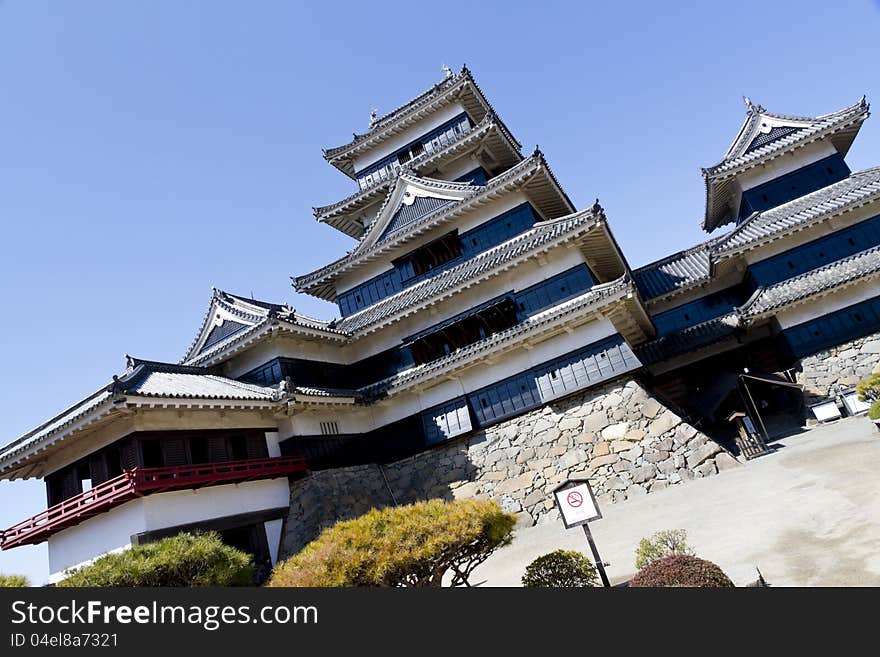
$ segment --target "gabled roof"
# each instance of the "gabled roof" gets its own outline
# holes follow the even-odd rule
[[[472,197],[480,190],[480,186],[467,182],[451,182],[443,180],[419,177],[404,169],[397,177],[392,188],[379,209],[376,217],[370,225],[366,226],[363,238],[351,253],[353,257],[378,243],[385,241],[403,233],[416,222],[456,202]]]
[[[863,96],[858,102],[839,111],[815,117],[792,116],[773,113],[747,100],[747,116],[735,139],[721,161],[715,165],[702,170],[706,187],[706,204],[703,228],[709,231],[734,220],[733,211],[735,187],[733,180],[739,174],[813,142],[827,138],[842,155],[846,154],[865,119],[869,116],[869,106]]]
[[[494,113],[490,112],[480,122],[460,136],[454,141],[435,151],[426,151],[406,163],[406,167],[417,175],[427,173],[447,162],[460,158],[469,152],[473,152],[485,148],[497,159],[499,168],[506,169],[522,160],[521,147],[501,121]],[[394,179],[387,179],[371,185],[334,204],[313,208],[316,219],[329,225],[352,237],[359,239],[363,236],[364,227],[356,215],[377,202],[394,183]]]
[[[221,351],[229,344],[273,321],[282,321],[288,324],[300,327],[305,331],[317,335],[334,332],[330,322],[315,319],[296,313],[294,309],[284,304],[276,304],[243,297],[212,288],[212,294],[207,311],[196,337],[180,363],[195,364],[203,361],[211,355]]]
[[[368,131],[362,134],[355,133],[351,141],[341,146],[324,150],[324,158],[339,169],[351,177],[355,177],[353,162],[354,158],[363,154],[431,114],[454,102],[460,102],[473,120],[478,123],[493,109],[474,80],[472,75],[465,65],[458,75],[449,75],[426,91],[410,101],[386,114],[373,120]]]
[[[740,251],[756,247],[827,218],[862,206],[880,199],[880,166],[852,174],[842,180],[773,208],[754,215],[712,244],[713,259],[717,260]]]
[[[461,199],[437,209],[407,224],[406,230],[396,232],[392,239],[378,240],[383,224],[378,220],[367,230],[361,243],[342,258],[311,273],[293,278],[294,287],[299,291],[331,301],[336,299],[335,281],[338,276],[381,258],[387,258],[393,250],[432,229],[466,213],[485,202],[501,194],[519,189],[534,199],[537,210],[550,218],[560,217],[573,212],[574,206],[561,188],[540,151],[536,150],[532,155],[519,164],[490,180],[483,186],[408,176],[394,188],[402,195],[411,181],[418,180],[420,184],[431,187],[438,194],[441,189],[448,195],[459,195]],[[387,206],[395,207],[394,191],[388,197],[379,212],[380,218]]]

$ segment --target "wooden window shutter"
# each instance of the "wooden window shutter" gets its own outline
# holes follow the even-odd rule
[[[208,453],[210,462],[221,462],[228,461],[229,459],[227,448],[227,440],[225,436],[209,436],[207,440],[208,444]]]
[[[249,434],[246,439],[247,458],[251,459],[266,458],[268,457],[267,445],[265,437],[261,434]]]
[[[170,439],[166,438],[161,441],[162,447],[164,466],[178,466],[187,464],[187,459],[185,441],[181,438],[174,438]]]
[[[136,441],[132,440],[129,440],[120,446],[120,458],[123,469],[128,470],[135,469],[138,465],[138,445]]]
[[[91,454],[89,458],[89,468],[91,481],[93,487],[108,480],[108,473],[107,464],[105,458],[105,454],[101,453]]]

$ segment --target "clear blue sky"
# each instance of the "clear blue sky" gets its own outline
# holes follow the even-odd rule
[[[342,255],[354,242],[313,219],[311,209],[351,194],[355,184],[323,161],[320,148],[340,145],[367,126],[371,105],[386,112],[441,79],[441,65],[467,65],[527,152],[538,142],[561,182],[579,208],[600,197],[621,246],[634,267],[698,242],[704,190],[699,168],[718,161],[744,118],[743,93],[775,112],[811,114],[833,111],[866,95],[880,103],[880,2],[869,0],[830,2],[472,2],[462,3],[203,1],[0,0],[0,238],[2,357],[0,443],[5,444],[95,389],[124,368],[123,353],[176,362],[191,341],[207,306],[211,285],[259,298],[292,303],[299,311],[330,318],[333,306],[295,294],[288,280]],[[0,483],[0,526],[6,527],[45,508],[42,481]],[[0,572],[24,572],[39,584],[47,577],[46,545],[0,553]],[[869,120],[847,159],[854,170],[880,164],[880,119]]]

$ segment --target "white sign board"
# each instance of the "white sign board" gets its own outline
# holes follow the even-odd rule
[[[851,392],[843,395],[843,401],[850,415],[856,415],[867,412],[870,408],[870,404],[859,399],[857,392]]]
[[[829,401],[811,406],[811,409],[816,419],[821,422],[839,419],[841,415],[836,403],[833,401]]]
[[[602,517],[589,484],[585,481],[580,482],[573,482],[571,486],[558,488],[554,492],[556,502],[560,509],[566,529],[582,525],[588,522]]]

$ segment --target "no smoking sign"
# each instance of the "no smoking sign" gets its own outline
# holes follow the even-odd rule
[[[589,484],[586,480],[568,480],[553,492],[566,528],[570,528],[584,524],[593,520],[601,519],[601,515]]]

